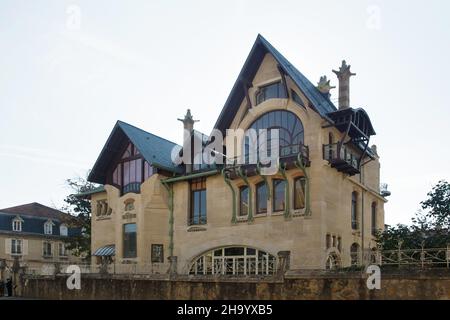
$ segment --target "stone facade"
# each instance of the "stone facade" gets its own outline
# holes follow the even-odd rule
[[[169,259],[175,256],[177,262],[175,267],[177,274],[188,274],[195,259],[204,253],[217,248],[237,246],[261,250],[275,257],[281,252],[289,252],[289,269],[325,269],[331,255],[342,268],[351,264],[351,246],[357,244],[359,257],[365,251],[375,247],[372,229],[382,229],[384,225],[384,204],[386,200],[380,193],[380,163],[376,148],[368,148],[374,155],[369,159],[365,159],[359,168],[359,173],[352,175],[340,172],[324,159],[324,145],[341,141],[348,134],[322,115],[293,78],[280,72],[280,62],[268,51],[264,56],[248,87],[247,97],[242,99],[227,129],[246,129],[261,116],[271,111],[284,110],[293,113],[302,123],[304,130],[303,144],[309,148],[309,165],[305,171],[294,167],[285,171],[285,176],[281,173],[266,177],[272,197],[268,199],[266,214],[253,214],[253,219],[238,217],[237,221],[233,221],[233,194],[219,169],[204,175],[206,182],[206,204],[207,224],[189,225],[190,205],[190,181],[195,175],[185,175],[183,179],[174,179],[169,183],[171,177],[166,171],[160,170],[143,182],[138,193],[122,193],[119,187],[106,183],[104,190],[91,195],[93,213],[92,226],[92,251],[107,245],[115,244],[115,263],[152,264],[155,270],[162,273],[167,272]],[[309,212],[293,209],[293,199],[294,179],[306,174],[308,181]],[[272,179],[287,180],[289,193],[287,198],[289,210],[273,212],[272,207],[273,196]],[[131,259],[123,257],[123,227],[125,223],[137,223],[137,256]],[[257,104],[256,97],[261,87],[281,81],[289,93],[286,97],[269,99]],[[256,184],[265,180],[259,175],[248,176],[248,184],[254,196],[250,199],[255,209],[256,203]],[[164,258],[163,262],[151,262],[151,245],[159,244],[163,246]],[[106,201],[111,210],[109,215],[98,215],[98,202]],[[355,211],[358,226],[352,229],[352,192],[357,196]],[[247,184],[244,179],[237,178],[230,181],[232,187],[237,193],[240,187]],[[372,225],[372,206],[375,206],[376,224]],[[293,101],[293,91],[301,101]],[[93,263],[99,263],[98,257],[93,257]]]

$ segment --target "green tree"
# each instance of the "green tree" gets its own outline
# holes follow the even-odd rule
[[[61,210],[70,214],[72,218],[66,222],[71,228],[75,228],[80,231],[78,235],[67,238],[67,247],[71,250],[74,255],[86,258],[89,258],[91,254],[91,205],[90,200],[85,197],[79,196],[80,194],[94,190],[98,185],[88,182],[86,178],[78,177],[75,178],[67,179],[66,184],[72,192],[64,199],[65,204]]]
[[[422,207],[411,220],[412,224],[409,226],[401,224],[387,228],[377,234],[377,243],[385,250],[397,250],[400,244],[402,249],[416,249],[422,246],[426,248],[443,248],[450,244],[450,185],[448,182],[441,180],[433,187],[431,191],[427,194],[428,198],[420,203]]]

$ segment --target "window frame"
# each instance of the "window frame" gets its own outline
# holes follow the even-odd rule
[[[358,193],[355,191],[353,191],[351,197],[351,224],[352,230],[359,230],[358,208]]]
[[[21,239],[13,239],[15,238],[11,239],[11,255],[15,255],[20,256],[23,254],[23,240]]]
[[[286,185],[287,181],[283,179],[275,178],[277,179],[272,179],[272,211],[273,213],[282,212],[286,209]],[[275,184],[277,183],[283,183],[283,208],[281,209],[276,209],[277,197],[276,186]]]
[[[306,205],[306,177],[302,176],[298,176],[300,177],[295,177],[293,183],[294,183],[293,188],[293,198],[294,205],[293,203],[294,210],[300,210],[305,209]],[[296,194],[297,196],[297,181],[300,181],[301,186],[303,180],[303,191],[302,189],[303,197],[303,206],[299,208],[296,200],[297,200]]]
[[[259,86],[257,91],[255,93],[255,105],[258,105],[268,100],[273,99],[287,99],[287,92],[282,80],[281,79],[276,81]],[[275,96],[267,96],[268,89],[275,87],[276,85],[276,89],[277,93]],[[262,94],[263,96],[264,97],[260,98]]]
[[[268,204],[268,195],[269,189],[267,185],[263,180],[255,185],[255,189],[256,211],[256,215],[260,215],[267,214],[269,205]],[[265,188],[265,195],[264,199],[265,205],[265,209],[261,210],[260,206],[259,205],[261,199],[259,198],[261,197],[259,193],[259,191],[261,188]]]
[[[376,202],[374,200],[371,205],[371,232],[372,236],[376,236],[377,230],[378,230],[377,226],[378,206]]]
[[[239,205],[238,216],[240,217],[244,217],[248,216],[249,212],[250,200],[251,202],[250,195],[250,187],[251,186],[243,185],[239,187]],[[247,192],[247,203],[246,212],[244,215],[243,212],[244,204],[242,196],[243,196],[243,192]]]
[[[66,224],[61,224],[59,228],[60,230],[60,236],[67,237],[68,237],[68,228]],[[63,232],[61,231],[66,230]]]
[[[195,179],[190,181],[189,186],[189,207],[188,224],[189,226],[194,225],[203,225],[207,224],[207,197],[206,178]],[[198,214],[194,211],[198,208]],[[202,212],[202,208],[204,208],[205,212]],[[197,206],[196,201],[199,201]]]
[[[137,223],[133,222],[134,223],[127,223],[123,224],[122,231],[122,236],[123,240],[122,245],[122,255],[124,259],[133,259],[137,258]],[[129,225],[134,225],[134,232],[127,232],[125,228]],[[134,251],[129,250],[132,245],[134,245]],[[134,233],[134,237],[132,239],[131,237]]]
[[[17,218],[14,218],[12,221],[12,231],[17,232],[22,232],[22,225],[23,221]],[[18,226],[17,228],[15,227]]]
[[[48,235],[52,235],[53,233],[53,223],[50,221],[48,221],[44,223],[44,234]]]
[[[151,244],[151,262],[154,263],[164,263],[164,245],[162,244]],[[156,252],[156,249],[159,248],[160,248],[160,252],[157,256]]]
[[[46,257],[53,257],[53,247],[52,242],[48,241],[43,241],[43,256]]]

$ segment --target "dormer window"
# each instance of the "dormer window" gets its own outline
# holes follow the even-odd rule
[[[256,103],[257,105],[267,100],[277,98],[287,98],[286,94],[286,90],[281,82],[277,82],[264,86],[260,87],[256,94]]]
[[[138,149],[130,142],[114,170],[112,174],[111,180],[112,184],[120,188],[123,195],[130,192],[135,193],[140,193],[140,185],[147,179],[154,174],[154,168],[146,161],[144,159]]]
[[[68,229],[66,225],[62,224],[60,227],[60,235],[63,236],[68,236]]]
[[[53,234],[53,222],[51,220],[47,221],[44,225],[44,234],[50,235]]]
[[[17,217],[13,219],[12,224],[12,230],[16,232],[21,232],[22,230],[22,226],[23,220],[19,217]]]

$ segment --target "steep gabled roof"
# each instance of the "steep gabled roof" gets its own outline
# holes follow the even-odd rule
[[[226,102],[214,127],[222,131],[229,127],[245,96],[244,87],[241,81],[251,82],[255,75],[265,55],[269,52],[284,71],[294,82],[311,103],[314,109],[323,117],[328,119],[327,113],[336,111],[337,109],[331,101],[326,97],[297,69],[280,53],[263,37],[259,34],[250,52]]]
[[[171,154],[172,150],[177,144],[121,121],[117,121],[90,174],[88,178],[89,181],[102,184],[106,184],[106,172],[109,166],[122,150],[119,148],[129,139],[139,151],[147,162],[154,166],[173,172],[181,172],[181,168],[174,165],[171,159]]]

